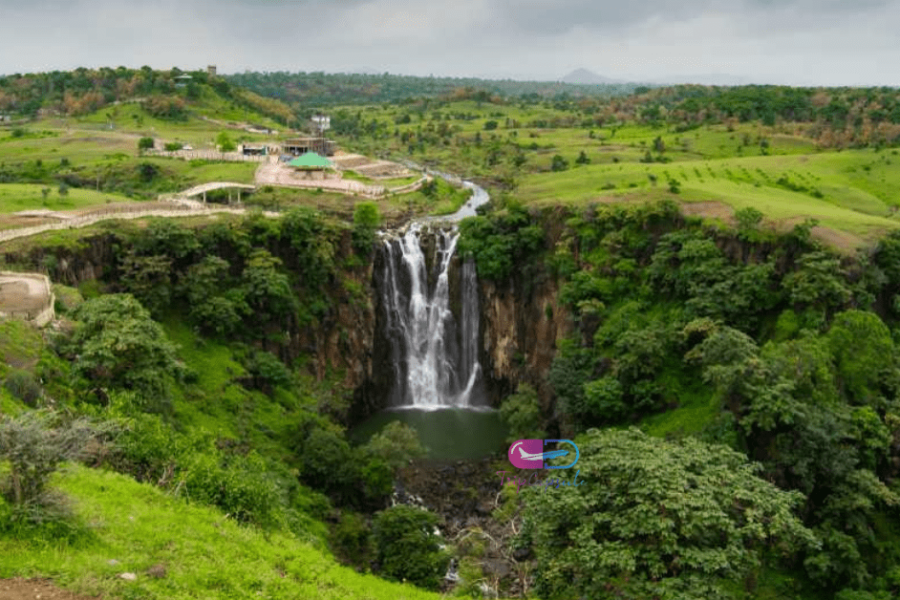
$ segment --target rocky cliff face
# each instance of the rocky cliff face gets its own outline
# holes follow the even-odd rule
[[[530,383],[537,391],[546,410],[553,394],[545,382],[556,351],[556,342],[569,333],[571,328],[569,316],[558,300],[558,285],[552,278],[540,276],[534,281],[524,284],[519,277],[500,284],[485,281],[481,282],[482,342],[482,363],[491,404],[495,406],[506,396],[514,392],[520,383]]]
[[[321,380],[336,372],[342,374],[342,384],[354,393],[348,421],[356,422],[386,407],[395,375],[393,353],[386,331],[386,310],[377,279],[384,269],[385,254],[377,247],[368,264],[339,274],[327,293],[332,304],[322,321],[286,332],[286,342],[273,349],[288,360],[306,354],[310,372]],[[522,382],[534,384],[547,408],[552,394],[544,382],[556,350],[556,341],[567,334],[570,328],[568,316],[557,300],[558,286],[556,281],[539,272],[526,278],[519,274],[501,283],[479,281],[479,307],[481,315],[479,360],[481,364],[488,402],[495,407]],[[65,246],[35,244],[4,255],[5,262],[48,271],[53,282],[74,286],[93,280],[110,282],[121,259],[123,239],[115,234],[102,233],[89,236]],[[451,309],[459,320],[461,312],[459,287],[462,262],[457,256],[450,266]],[[422,246],[432,273],[437,233],[423,235]],[[339,257],[350,255],[350,237],[346,234],[337,247]]]

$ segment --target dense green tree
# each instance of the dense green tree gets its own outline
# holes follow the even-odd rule
[[[875,313],[851,310],[836,315],[828,333],[828,339],[835,362],[835,373],[848,399],[855,404],[873,404],[879,396],[879,386],[882,378],[887,375],[896,378],[896,353],[889,329]]]
[[[438,521],[437,515],[420,508],[398,505],[377,514],[373,526],[373,534],[380,571],[387,578],[398,581],[407,581],[421,587],[437,590],[446,569],[450,557],[440,549],[441,537],[434,531]]]
[[[159,315],[169,306],[172,293],[171,276],[172,262],[170,258],[164,255],[144,256],[136,256],[130,253],[123,260],[121,271],[121,283],[124,290],[135,296],[152,314]]]
[[[636,431],[592,430],[578,440],[580,451],[578,485],[551,493],[526,488],[523,538],[538,559],[537,592],[543,598],[656,598],[663,599],[740,597],[735,583],[752,587],[753,576],[765,559],[784,556],[819,543],[793,513],[803,498],[797,492],[784,492],[757,476],[761,467],[748,462],[745,456],[721,445],[709,445],[690,438],[680,443],[667,442]]]
[[[140,408],[150,411],[162,411],[168,408],[171,397],[171,387],[174,379],[180,375],[182,368],[176,357],[176,347],[170,342],[161,326],[151,319],[149,312],[131,295],[111,294],[86,301],[73,311],[73,318],[78,322],[68,346],[73,362],[75,373],[85,377],[95,386],[134,390]]]
[[[244,294],[248,305],[261,323],[283,322],[294,314],[296,306],[296,300],[287,275],[279,271],[281,261],[266,250],[262,249],[257,249],[252,251],[246,262],[242,275]]]
[[[500,418],[509,430],[508,441],[512,442],[518,439],[531,439],[542,438],[546,435],[541,427],[542,422],[539,398],[534,388],[525,382],[517,387],[516,392],[502,401],[500,408]]]
[[[552,157],[551,164],[551,171],[557,172],[564,171],[568,169],[568,162],[565,158],[558,154]]]
[[[404,423],[397,421],[393,421],[387,425],[367,442],[363,448],[364,453],[379,459],[395,470],[407,464],[412,459],[421,458],[427,454],[427,450],[422,444],[415,429]]]
[[[353,242],[355,250],[360,254],[364,256],[368,256],[372,249],[381,220],[378,206],[372,202],[363,202],[357,203],[354,208],[353,223]]]
[[[153,149],[155,144],[154,139],[150,137],[141,137],[138,141],[138,148],[139,152],[146,150]]]
[[[236,146],[230,135],[226,132],[223,131],[218,134],[215,141],[219,151],[224,152],[230,152],[236,150]]]

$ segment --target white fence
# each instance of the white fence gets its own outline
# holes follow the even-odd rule
[[[237,152],[221,152],[213,150],[185,150],[169,151],[152,149],[144,150],[144,156],[151,156],[180,159],[185,160],[200,160],[234,162],[254,162],[258,163],[273,162],[277,160],[277,156],[271,155],[247,155]]]

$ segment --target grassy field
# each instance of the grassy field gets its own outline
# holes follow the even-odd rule
[[[34,184],[0,184],[0,213],[8,213],[38,208],[60,211],[74,210],[87,207],[119,202],[129,201],[128,198],[117,194],[100,192],[88,189],[68,188],[66,195],[60,195],[58,188],[50,188],[45,200],[42,191],[49,186]]]
[[[31,536],[22,539],[0,538],[0,577],[32,577],[51,578],[55,584],[82,594],[102,594],[107,597],[176,600],[255,598],[271,599],[292,598],[395,600],[435,599],[441,597],[406,585],[394,584],[340,566],[322,550],[283,534],[269,534],[237,524],[219,511],[190,504],[168,496],[153,486],[136,483],[125,476],[77,467],[56,479],[61,489],[74,498],[76,511],[84,530],[70,542]],[[125,581],[118,576],[126,571],[137,575],[136,581]]]
[[[757,123],[710,124],[679,132],[670,126],[653,127],[637,123],[597,125],[591,115],[572,108],[562,109],[549,101],[535,105],[478,103],[468,101],[428,106],[389,106],[352,109],[371,136],[357,135],[345,143],[364,152],[386,152],[501,185],[515,184],[515,195],[524,202],[543,205],[652,200],[667,196],[689,203],[704,203],[690,210],[702,216],[717,217],[751,206],[763,212],[770,225],[781,229],[810,218],[820,221],[820,230],[835,231],[848,247],[865,245],[900,224],[895,214],[900,202],[900,156],[897,149],[834,150],[820,148],[804,134],[803,126],[789,123],[767,126]]]
[[[577,204],[592,201],[615,201],[621,198],[632,199],[643,196],[654,199],[664,195],[687,202],[718,202],[735,210],[753,206],[775,222],[796,222],[808,218],[815,218],[824,226],[859,237],[861,242],[870,241],[887,231],[900,226],[895,210],[900,199],[894,194],[900,187],[900,171],[892,167],[897,157],[890,153],[859,150],[808,155],[755,157],[653,164],[631,163],[587,165],[556,173],[537,173],[524,177],[518,193],[523,200],[539,204]],[[672,181],[677,182],[677,192],[670,186]]]
[[[869,243],[884,232],[897,227],[895,212],[900,203],[900,157],[897,149],[828,151],[819,148],[794,124],[767,126],[756,123],[706,125],[680,132],[671,127],[613,123],[598,126],[591,115],[550,101],[531,105],[478,103],[470,100],[445,104],[354,107],[332,111],[338,118],[357,118],[361,128],[370,133],[337,137],[343,148],[375,156],[387,155],[433,165],[495,185],[515,185],[515,194],[524,202],[544,204],[653,199],[669,195],[687,202],[717,203],[733,211],[750,205],[762,211],[774,226],[787,226],[810,217],[818,220],[822,227],[851,236],[853,246]],[[29,125],[16,138],[11,131],[0,131],[0,169],[13,168],[13,182],[76,177],[84,189],[106,181],[117,194],[100,194],[98,203],[130,197],[150,198],[212,180],[252,183],[256,163],[213,163],[138,156],[137,140],[142,136],[191,144],[195,149],[212,149],[216,135],[227,130],[236,142],[277,138],[232,129],[247,122],[277,129],[277,124],[204,89],[186,121],[167,121],[151,117],[137,103],[124,103],[80,118],[46,118]],[[347,217],[356,201],[334,194],[297,191],[258,194],[257,204],[273,208],[306,205]],[[378,201],[388,221],[414,213],[442,214],[453,211],[460,199],[447,192],[436,198],[414,193]],[[0,211],[45,207],[38,187],[15,198],[0,195]],[[69,209],[90,205],[96,199],[73,189],[65,200],[51,191],[46,208]],[[406,184],[410,179],[375,182],[349,171],[345,177],[389,186]],[[565,168],[553,171],[553,162],[562,159]],[[148,178],[142,177],[150,167],[157,171]]]

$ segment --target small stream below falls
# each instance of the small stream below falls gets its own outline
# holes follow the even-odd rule
[[[388,408],[359,425],[351,435],[357,442],[364,442],[391,421],[401,421],[416,429],[431,458],[440,459],[480,458],[502,448],[506,432],[496,411],[487,406],[480,362],[480,317],[478,283],[474,261],[455,256],[459,235],[457,223],[464,218],[475,215],[477,207],[489,201],[489,194],[475,183],[463,182],[474,194],[454,215],[419,219],[410,223],[402,233],[383,236],[375,276],[385,334],[389,342],[392,383],[386,403]]]

